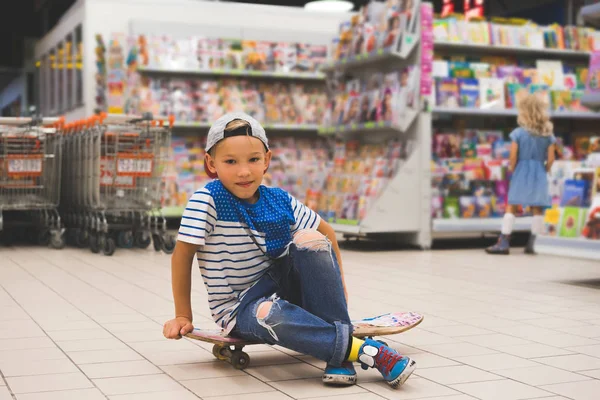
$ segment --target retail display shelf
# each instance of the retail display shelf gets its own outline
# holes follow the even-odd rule
[[[586,51],[581,51],[566,49],[547,49],[533,48],[522,46],[502,46],[478,44],[441,41],[434,41],[435,50],[443,50],[455,52],[474,53],[497,54],[502,53],[502,54],[542,56],[553,56],[561,58],[589,58],[591,53]]]
[[[585,92],[581,99],[581,103],[585,106],[591,109],[596,110],[600,110],[600,92]]]
[[[594,4],[586,5],[580,9],[580,15],[588,25],[591,25],[596,27],[600,27],[600,3],[596,3]]]
[[[406,34],[403,41],[401,49],[398,51],[390,49],[378,49],[370,53],[361,54],[348,57],[332,62],[326,63],[321,67],[321,71],[326,72],[330,72],[338,70],[347,70],[357,68],[367,67],[380,70],[389,68],[399,62],[405,61],[412,53],[412,52],[418,45],[419,40],[417,35],[413,34]]]
[[[247,78],[279,79],[283,80],[287,79],[292,80],[309,80],[324,81],[326,76],[322,73],[285,72],[251,71],[243,70],[213,69],[209,70],[178,68],[139,67],[138,71],[142,73],[166,75],[184,75],[207,76],[231,76]]]
[[[359,235],[360,233],[360,225],[338,224],[340,223],[330,223],[330,224],[336,232],[344,234]]]
[[[315,132],[319,129],[319,125],[309,124],[268,124],[263,124],[263,126],[269,133],[274,132]],[[174,129],[197,129],[208,130],[212,124],[206,122],[174,122]]]
[[[432,229],[434,233],[475,233],[498,232],[500,231],[502,220],[501,218],[484,218],[462,219],[441,219],[433,219],[433,225]],[[521,217],[517,218],[513,229],[515,232],[520,231],[530,231],[532,218],[530,217]]]
[[[389,132],[394,133],[400,133],[405,131],[401,126],[388,122],[379,121],[381,122],[367,122],[363,124],[353,124],[319,128],[319,135],[327,136],[340,135],[350,135],[358,133],[364,134]]]
[[[180,218],[183,214],[185,207],[175,206],[171,206],[173,207],[163,207],[161,210],[162,215],[167,218]]]
[[[573,258],[580,258],[592,260],[600,260],[600,240],[592,240],[581,238],[568,238],[560,237],[538,236],[536,239],[534,249],[539,254],[558,256]]]
[[[452,115],[477,116],[481,116],[516,117],[519,112],[515,109],[487,109],[465,108],[453,108],[433,107],[432,112],[439,115],[445,114]],[[581,111],[553,111],[550,113],[552,118],[579,119],[600,119],[600,113]],[[600,93],[598,96],[598,100],[600,100]]]

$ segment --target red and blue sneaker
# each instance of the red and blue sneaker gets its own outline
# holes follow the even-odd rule
[[[380,372],[387,383],[394,388],[397,388],[406,381],[416,368],[416,362],[409,358],[401,356],[397,351],[380,342],[366,338],[365,343],[360,347],[358,360],[364,370],[368,367],[375,368]]]
[[[352,385],[356,383],[357,379],[357,375],[352,362],[346,361],[339,367],[335,367],[328,364],[322,377],[322,381],[327,384],[336,385]]]

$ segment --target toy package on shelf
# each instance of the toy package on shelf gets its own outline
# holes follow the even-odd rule
[[[297,72],[313,73],[318,71],[321,65],[326,61],[327,51],[327,46],[299,43],[289,43],[235,39],[214,38],[195,36],[184,38],[176,38],[168,35],[154,36],[145,36],[141,37],[146,44],[147,56],[140,62],[142,66],[150,68],[182,70],[239,70],[288,73]]]
[[[204,170],[204,156],[205,140],[194,137],[172,137],[167,165],[163,174],[163,186],[162,207],[184,207],[192,194],[211,180]]]
[[[328,221],[335,223],[357,225],[365,218],[370,207],[378,197],[391,179],[395,176],[402,162],[411,146],[411,142],[407,140],[403,141],[393,140],[388,143],[376,145],[368,144],[361,144],[357,141],[336,144],[332,164],[328,171],[323,189],[320,193],[313,190],[311,194],[317,201],[319,214]]]
[[[272,138],[269,143],[273,155],[269,169],[265,175],[264,185],[282,188],[314,210],[318,209],[314,200],[315,193],[319,193],[319,188],[323,188],[331,163],[329,162],[331,148],[323,138]],[[308,204],[307,199],[312,200]]]
[[[510,176],[508,169],[510,141],[504,139],[504,132],[493,130],[466,130],[456,132],[440,131],[435,133],[432,142],[432,218],[490,218],[503,216],[506,209]],[[518,211],[519,216],[528,215],[529,209]],[[554,165],[560,165],[560,161]],[[553,197],[561,195],[557,193]]]
[[[478,20],[467,21],[463,15],[454,14],[445,18],[434,20],[434,33],[436,41],[480,45],[489,45],[501,47],[524,47],[538,49],[556,49],[580,51],[592,51],[600,48],[600,33],[592,28],[569,26],[564,27],[556,24],[548,26],[540,26],[524,19],[516,19],[494,18],[491,22]]]
[[[142,111],[152,111],[154,115],[165,116],[173,114],[178,122],[203,122],[210,123],[226,112],[243,111],[266,124],[279,124],[296,125],[301,124],[318,125],[323,119],[328,98],[320,85],[268,82],[257,83],[252,81],[226,78],[220,79],[189,80],[152,78],[142,91],[151,101],[142,102]]]
[[[332,41],[331,53],[334,60],[338,60],[363,54],[368,54],[380,49],[395,51],[400,50],[403,36],[408,34],[415,33],[417,22],[417,12],[421,0],[388,0],[384,2],[372,1],[364,5],[356,15],[349,21],[345,21],[340,24],[338,35]]]
[[[516,61],[508,58],[498,58],[494,60],[487,58],[480,61],[451,61],[440,59],[434,61],[433,71],[435,82],[436,106],[443,108],[452,108],[456,107],[486,109],[516,109],[521,99],[530,93],[534,93],[544,99],[552,111],[570,111],[585,112],[589,110],[580,103],[588,73],[586,68],[563,65],[561,61],[553,61],[537,60],[536,65],[516,65]]]
[[[417,109],[420,89],[418,71],[414,66],[407,66],[399,71],[385,74],[377,73],[370,75],[368,79],[353,79],[339,84],[334,95],[329,104],[324,125],[336,127],[340,125],[362,124],[372,122],[388,122],[396,125],[405,114],[408,109]]]

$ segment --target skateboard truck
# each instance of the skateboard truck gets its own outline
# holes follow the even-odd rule
[[[233,346],[214,344],[212,351],[214,356],[221,361],[225,361],[231,364],[235,369],[242,370],[248,367],[250,362],[250,358],[248,354],[243,351],[244,345],[237,345]]]

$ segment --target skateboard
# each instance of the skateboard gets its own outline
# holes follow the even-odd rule
[[[236,369],[242,370],[248,367],[250,362],[250,356],[242,350],[246,345],[263,344],[262,342],[250,341],[226,335],[223,330],[207,329],[196,329],[184,336],[189,338],[214,344],[212,351],[214,356],[219,360],[228,362]],[[420,314],[412,312],[396,312],[380,315],[375,317],[352,321],[354,327],[353,336],[359,338],[372,338],[375,336],[383,336],[396,334],[404,332],[413,328],[420,324],[423,320],[424,316]]]

